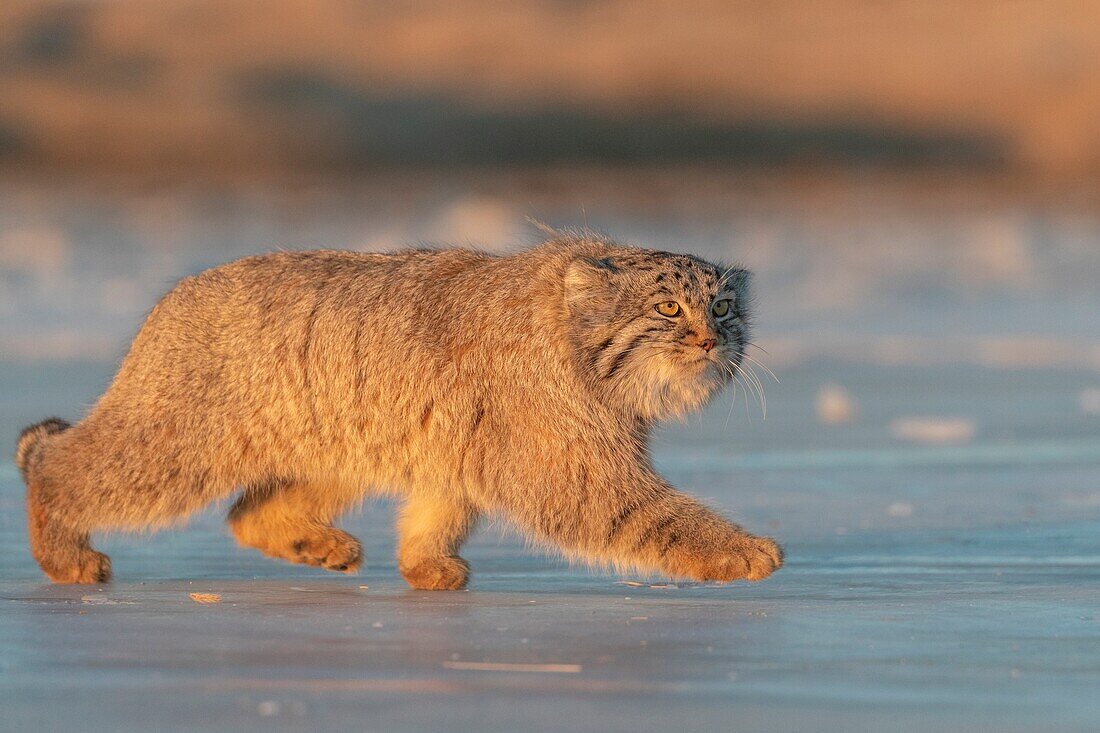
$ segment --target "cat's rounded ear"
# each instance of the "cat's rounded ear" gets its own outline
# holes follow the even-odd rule
[[[605,290],[609,284],[616,271],[615,267],[609,260],[591,257],[580,257],[570,262],[566,270],[564,281],[567,300],[571,301],[589,296],[595,291]]]

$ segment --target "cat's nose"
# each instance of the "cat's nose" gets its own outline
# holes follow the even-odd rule
[[[716,345],[716,338],[707,338],[699,341],[699,346],[705,351],[709,353]]]

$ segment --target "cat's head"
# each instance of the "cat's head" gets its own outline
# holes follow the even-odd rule
[[[616,247],[596,255],[573,258],[565,272],[565,297],[578,365],[600,395],[645,421],[681,416],[701,407],[740,370],[749,333],[750,273],[738,267],[722,267],[688,255]]]

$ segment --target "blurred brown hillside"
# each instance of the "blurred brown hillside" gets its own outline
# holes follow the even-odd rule
[[[1095,178],[1100,172],[1100,3],[1088,0],[867,1],[667,2],[533,0],[438,3],[329,0],[107,0],[95,3],[6,0],[0,4],[0,162],[8,166],[139,171],[323,169],[386,166],[695,163],[771,165],[940,166],[1016,171],[1063,178]]]

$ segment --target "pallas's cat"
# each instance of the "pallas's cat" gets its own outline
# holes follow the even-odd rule
[[[588,564],[700,580],[763,579],[781,565],[781,551],[773,540],[751,535],[668,484],[651,466],[646,440],[654,423],[702,408],[739,370],[748,335],[749,273],[689,256],[627,247],[591,235],[564,235],[516,255],[498,256],[462,249],[371,254],[335,251],[287,252],[245,258],[184,279],[152,309],[109,389],[77,425],[53,418],[24,430],[15,457],[26,481],[30,549],[43,570],[53,581],[84,583],[109,580],[110,561],[90,546],[90,533],[102,530],[139,530],[171,524],[209,503],[240,491],[227,520],[239,543],[284,560],[352,573],[361,565],[362,545],[332,522],[369,494],[399,497],[398,569],[416,589],[464,588],[470,571],[457,551],[483,515],[502,516],[538,542]]]

